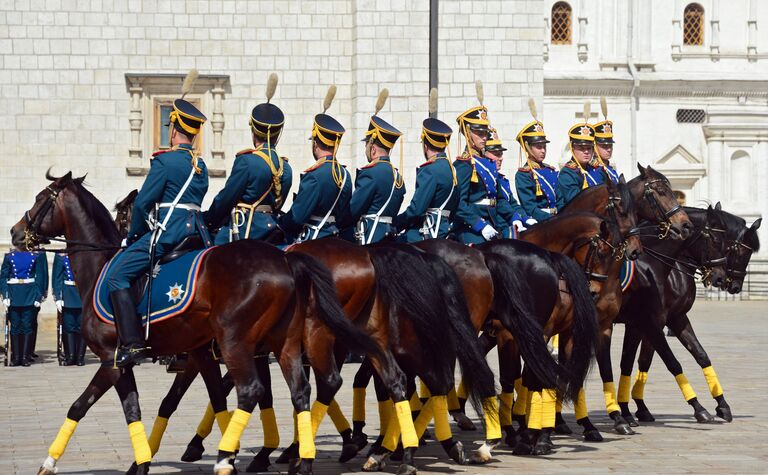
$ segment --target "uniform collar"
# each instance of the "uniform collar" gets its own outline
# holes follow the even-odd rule
[[[175,145],[174,149],[181,149],[192,150],[193,148],[192,144],[180,144],[176,146]]]

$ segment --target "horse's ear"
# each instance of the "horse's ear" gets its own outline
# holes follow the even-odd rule
[[[134,189],[129,193],[128,198],[132,200],[137,196],[139,192],[138,189]]]
[[[646,168],[644,168],[639,162],[637,165],[638,170],[640,174],[641,178],[646,178]]]
[[[619,177],[619,183],[624,184],[626,184],[626,180],[624,175],[622,172]]]
[[[759,228],[761,224],[762,218],[758,218],[750,227],[751,230],[755,231]]]
[[[74,178],[74,180],[73,180],[76,184],[81,185],[85,180],[87,176],[87,172],[86,174],[80,177]]]
[[[72,180],[72,172],[70,171],[62,177],[61,178],[61,183],[64,184],[65,184]]]
[[[721,203],[722,202],[718,201],[715,206],[715,210],[717,211],[721,211],[722,209]]]

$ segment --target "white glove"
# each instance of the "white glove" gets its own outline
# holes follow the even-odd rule
[[[39,308],[41,307],[41,303],[37,301],[35,301],[33,305],[35,306],[33,307]]]
[[[10,307],[11,303],[10,299],[6,298],[2,301],[4,306],[8,308]]]
[[[527,228],[523,225],[522,221],[518,220],[514,220],[512,223],[513,227],[519,232],[522,232],[527,230]]]
[[[64,303],[64,301],[62,300],[56,300],[55,303],[56,306],[58,311],[61,312],[63,311]]]
[[[124,249],[125,248],[127,248],[127,238],[123,238],[120,244],[120,247]]]
[[[526,218],[525,224],[529,226],[532,226],[538,223],[539,222],[535,219],[533,218],[528,218],[527,220]]]
[[[489,225],[485,225],[485,226],[481,231],[481,233],[484,239],[488,241],[497,236],[498,235],[498,231],[496,231],[493,227]]]

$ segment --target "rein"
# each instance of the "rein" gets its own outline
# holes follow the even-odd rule
[[[670,209],[665,211],[657,199],[654,195],[655,190],[651,187],[654,183],[664,183],[669,184],[668,180],[661,178],[649,181],[644,182],[644,186],[643,199],[647,201],[656,214],[659,219],[658,229],[660,230],[659,239],[663,239],[667,237],[672,226],[670,218],[683,210],[682,206],[678,203]]]
[[[702,257],[699,264],[692,263],[664,254],[649,247],[643,248],[648,254],[659,262],[674,270],[676,264],[678,264],[692,270],[688,272],[677,267],[678,271],[695,279],[701,273],[701,282],[705,281],[710,275],[713,268],[727,263],[727,251],[725,256],[713,259],[709,259]],[[712,232],[726,233],[724,229],[714,228],[706,225],[699,233],[686,247],[682,249],[684,251],[697,240],[702,237],[708,240],[712,240]]]

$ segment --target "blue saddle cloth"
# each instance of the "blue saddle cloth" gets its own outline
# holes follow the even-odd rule
[[[189,307],[196,291],[197,276],[204,257],[213,247],[189,252],[174,260],[160,266],[157,276],[153,279],[152,298],[152,307],[150,315],[150,323],[155,323],[181,314]],[[119,253],[106,263],[99,276],[93,298],[93,305],[98,318],[107,323],[114,324],[113,308],[109,296],[109,291],[104,278],[110,266],[119,255]],[[137,313],[142,316],[142,321],[146,324],[148,297],[145,283],[140,302],[137,307]]]
[[[635,261],[631,261],[626,258],[623,262],[619,278],[621,286],[622,292],[626,292],[632,281],[634,277],[636,264]]]

